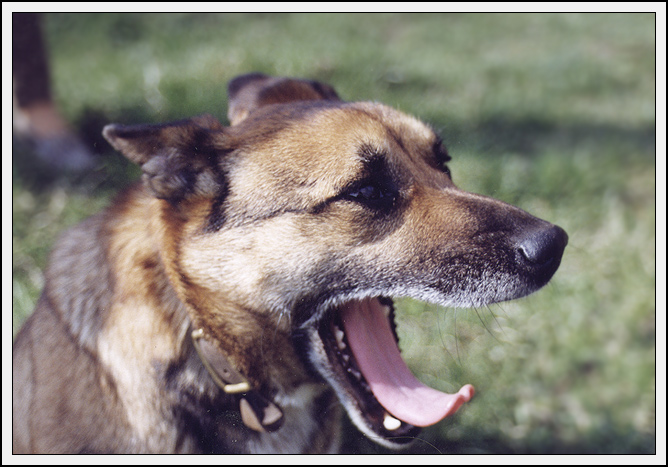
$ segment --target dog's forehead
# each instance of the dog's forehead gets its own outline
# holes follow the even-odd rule
[[[280,192],[285,192],[289,186],[309,187],[309,196],[316,198],[326,198],[333,195],[364,173],[370,159],[378,157],[385,158],[391,167],[405,166],[409,171],[424,170],[426,159],[439,139],[431,128],[417,119],[385,105],[371,102],[343,103],[332,104],[324,102],[292,106],[287,113],[279,106],[263,115],[257,115],[247,123],[248,127],[241,130],[241,136],[252,134],[242,151],[243,155],[231,169],[235,175],[230,183],[241,192],[250,192],[258,186],[270,187],[276,185],[281,185]],[[277,119],[276,115],[288,118],[281,120]]]
[[[389,150],[395,144],[406,150],[421,146],[432,147],[437,137],[431,128],[416,118],[385,105],[371,102],[358,102],[349,104],[347,106],[326,111],[320,115],[324,124],[319,127],[331,131],[340,138],[356,145],[375,146],[380,150]]]
[[[324,155],[332,150],[341,156],[357,154],[360,147],[374,147],[383,152],[398,148],[409,152],[430,150],[439,139],[432,128],[414,117],[383,104],[373,102],[305,101],[287,104],[270,105],[255,112],[245,121],[228,129],[235,137],[244,154],[252,153],[259,158],[270,158],[277,162],[284,154],[290,161],[302,164],[313,158],[314,152]]]
[[[294,119],[286,124],[265,142],[270,151],[272,159],[277,163],[296,164],[303,167],[313,164],[319,165],[324,161],[329,165],[343,164],[342,169],[363,163],[371,148],[383,156],[390,157],[394,154],[402,153],[411,157],[429,152],[439,138],[429,126],[414,117],[382,104],[371,102],[357,102],[334,105],[327,104],[306,106],[303,113],[296,113]]]
[[[431,127],[430,127],[415,117],[383,104],[372,102],[358,102],[351,104],[351,108],[367,114],[368,117],[374,120],[386,129],[391,129],[398,133],[407,137],[420,140],[431,141],[436,137]]]

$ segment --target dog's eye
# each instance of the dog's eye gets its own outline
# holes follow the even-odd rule
[[[388,187],[373,183],[365,183],[367,184],[362,184],[346,193],[345,198],[364,204],[372,208],[376,208],[391,207],[395,201],[397,196],[397,192]]]
[[[381,199],[386,195],[382,189],[376,186],[371,185],[367,185],[355,190],[351,191],[348,195],[352,198],[356,199],[371,200]]]

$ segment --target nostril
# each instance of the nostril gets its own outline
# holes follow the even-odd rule
[[[525,260],[535,265],[546,266],[555,261],[559,262],[568,241],[568,236],[564,230],[557,226],[550,225],[550,227],[532,232],[527,235],[518,242],[518,249]]]

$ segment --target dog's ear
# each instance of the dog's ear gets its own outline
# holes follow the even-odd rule
[[[314,81],[290,78],[271,77],[258,73],[253,73],[236,77],[228,83],[228,92],[229,100],[228,115],[231,125],[236,125],[247,117],[250,113],[259,108],[267,105],[312,100],[330,100],[341,101],[336,92],[330,85]]]
[[[111,124],[104,127],[103,134],[109,143],[129,159],[141,166],[143,172],[142,179],[156,197],[174,202],[178,202],[192,194],[211,195],[216,193],[221,183],[222,177],[218,163],[219,157],[225,150],[219,147],[223,130],[223,126],[213,116],[205,115],[195,118],[167,124],[147,125],[125,125]]]

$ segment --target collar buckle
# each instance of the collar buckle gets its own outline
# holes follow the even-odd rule
[[[234,368],[219,350],[209,341],[205,339],[203,328],[192,331],[192,337],[195,348],[199,355],[201,360],[215,382],[225,393],[232,394],[236,394],[245,393],[251,390],[251,386],[248,380],[238,372]]]

